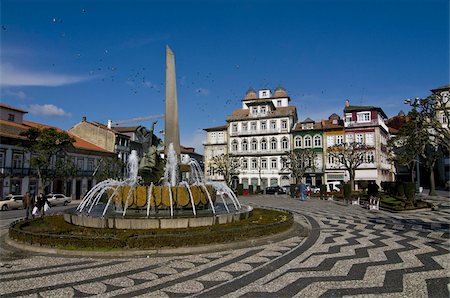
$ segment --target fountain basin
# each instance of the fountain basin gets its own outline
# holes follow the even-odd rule
[[[237,222],[250,216],[253,209],[251,206],[246,206],[242,205],[240,209],[231,213],[226,213],[224,206],[222,209],[218,204],[218,210],[215,215],[210,213],[210,211],[203,212],[199,211],[196,217],[192,217],[192,213],[182,210],[175,217],[171,217],[168,211],[160,210],[157,214],[153,214],[148,217],[143,213],[128,213],[125,217],[118,213],[108,213],[106,217],[97,216],[94,211],[94,214],[79,213],[74,209],[67,211],[64,215],[64,220],[68,223],[79,226],[94,228],[129,229],[167,229],[184,228],[208,226]]]

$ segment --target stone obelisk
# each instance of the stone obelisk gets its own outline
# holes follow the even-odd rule
[[[178,111],[178,107],[176,85],[175,58],[173,53],[169,46],[166,46],[166,88],[165,92],[166,96],[165,101],[165,125],[164,136],[165,156],[167,156],[167,151],[170,143],[172,143],[175,151],[179,159],[180,153],[180,136],[179,132]]]

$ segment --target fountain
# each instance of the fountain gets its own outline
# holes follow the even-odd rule
[[[153,139],[153,129],[151,133],[150,138],[146,154],[140,164],[136,151],[132,151],[127,164],[128,179],[122,180],[108,179],[97,184],[86,194],[76,209],[63,215],[66,221],[73,224],[87,227],[124,229],[179,228],[195,227],[234,222],[249,217],[252,207],[241,205],[234,193],[225,183],[209,182],[204,180],[200,166],[195,159],[187,157],[180,159],[180,149],[174,54],[168,46],[166,52],[166,92],[165,115],[165,165],[164,176],[160,179],[154,174],[159,171],[157,167],[159,157]],[[139,173],[145,173],[145,177],[153,177],[154,181],[140,181]]]

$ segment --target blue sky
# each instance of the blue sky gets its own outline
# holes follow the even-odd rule
[[[169,45],[175,53],[182,143],[202,150],[203,128],[225,124],[225,117],[239,107],[247,89],[275,88],[281,84],[291,97],[291,104],[296,105],[300,120],[308,117],[319,120],[335,112],[342,115],[345,98],[355,105],[379,105],[390,117],[407,108],[403,103],[403,99],[428,95],[430,89],[449,83],[449,4],[447,0],[397,1],[381,0],[341,1],[335,0],[299,1],[43,1],[1,0],[1,102],[28,110],[27,119],[68,129],[81,120],[82,115],[93,121],[121,120],[164,113],[165,46]],[[160,119],[156,129],[164,129]],[[138,124],[150,125],[149,121]]]

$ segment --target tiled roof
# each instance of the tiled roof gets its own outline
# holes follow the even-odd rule
[[[337,120],[337,123],[335,124],[334,125],[333,120],[324,120],[322,121],[323,127],[323,129],[326,130],[340,129],[344,129],[344,127],[343,120]]]
[[[446,84],[448,85],[444,85],[437,88],[431,89],[432,92],[441,91],[449,90],[450,92],[450,84]]]
[[[202,130],[209,131],[222,131],[227,129],[228,125],[222,125],[220,126],[205,128]]]
[[[6,137],[25,140],[27,138],[20,135],[20,133],[32,127],[39,128],[53,128],[60,132],[65,132],[64,130],[60,129],[56,127],[38,123],[27,121],[23,121],[23,124],[20,124],[8,121],[0,120],[0,135]],[[73,145],[76,149],[80,149],[92,151],[96,151],[108,153],[114,153],[104,149],[86,141],[70,133],[66,132],[68,135],[75,139]]]
[[[24,113],[28,113],[28,112],[14,107],[6,105],[7,104],[0,103],[0,107],[6,108],[12,110]]]
[[[288,106],[286,107],[277,107],[275,110],[268,112],[266,117],[259,117],[262,118],[273,118],[287,116],[294,116],[296,113],[296,107],[294,106]],[[236,109],[232,114],[227,117],[227,121],[246,120],[250,120],[255,118],[249,115],[250,110],[248,109]]]

